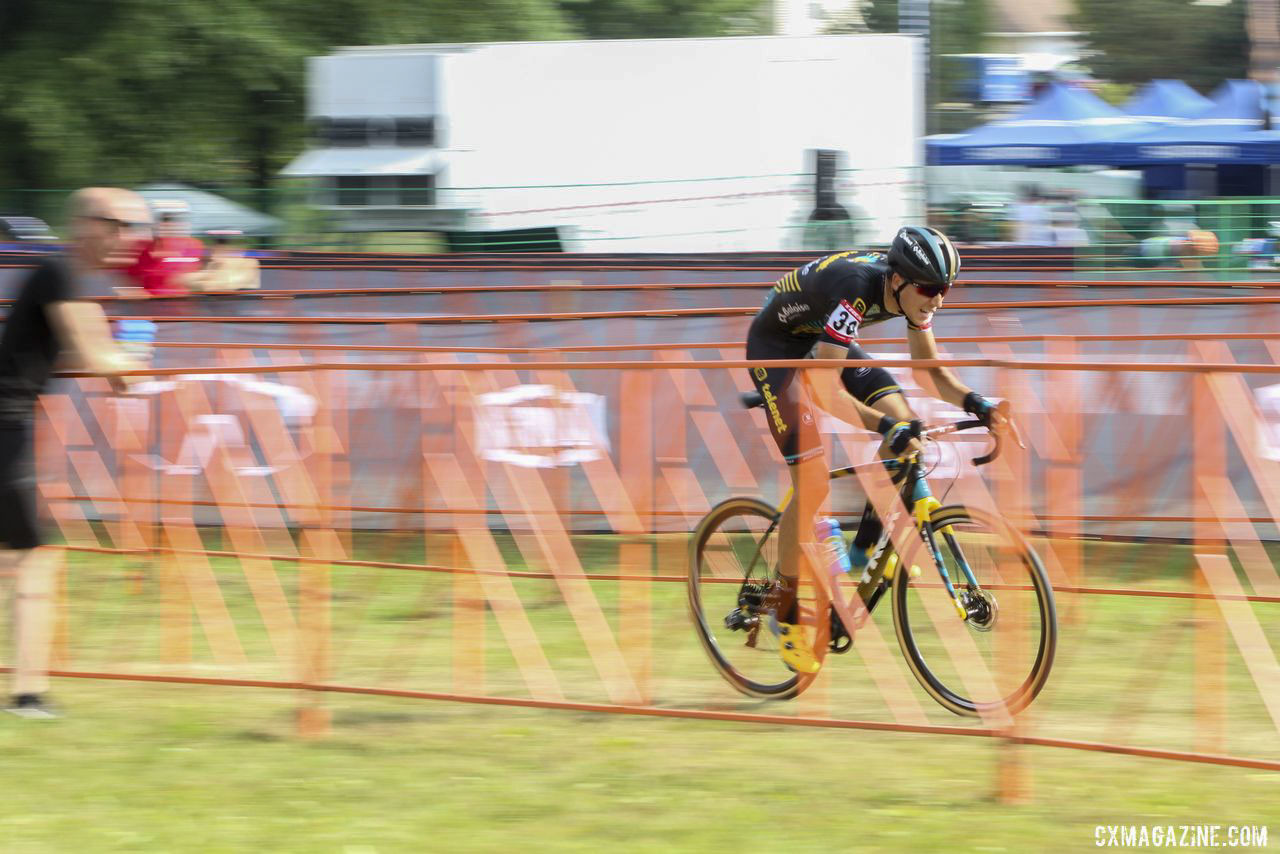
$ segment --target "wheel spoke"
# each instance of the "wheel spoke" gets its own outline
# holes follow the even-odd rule
[[[969,617],[962,620],[935,572],[927,568],[919,580],[900,575],[895,584],[895,617],[900,642],[917,679],[936,700],[953,712],[999,718],[1009,711],[1015,712],[1031,700],[1043,685],[1051,664],[1056,635],[1051,592],[1039,559],[1024,541],[992,516],[947,507],[935,514],[936,525],[950,524],[954,537],[938,539],[942,556]],[[960,566],[960,553],[980,586],[971,590]]]
[[[777,511],[754,499],[731,499],[712,510],[695,531],[690,566],[690,602],[697,631],[713,664],[731,685],[745,694],[764,697],[791,697],[811,681],[799,679],[781,660],[777,638],[768,630],[768,617],[761,603],[778,570]],[[813,594],[803,586],[798,600],[802,623],[812,624],[814,611]]]
[[[743,534],[731,534],[715,532],[702,552],[702,568],[705,573],[709,571],[712,576],[725,579],[741,579],[747,576],[746,568],[734,544],[734,540],[743,538]]]

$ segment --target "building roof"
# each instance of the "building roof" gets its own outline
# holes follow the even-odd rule
[[[993,15],[992,30],[996,32],[1017,33],[1065,32],[1073,29],[1068,20],[1068,16],[1073,9],[1072,0],[994,0],[992,8]]]

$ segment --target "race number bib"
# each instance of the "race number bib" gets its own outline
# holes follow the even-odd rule
[[[846,301],[842,300],[828,318],[824,331],[834,339],[843,343],[849,343],[856,335],[859,325],[863,319],[862,314],[855,309]]]

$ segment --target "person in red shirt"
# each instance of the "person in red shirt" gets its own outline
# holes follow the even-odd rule
[[[179,201],[162,201],[154,204],[156,222],[154,239],[141,253],[134,264],[123,272],[151,296],[187,295],[189,288],[183,283],[186,277],[201,270],[205,252],[203,242],[191,236],[186,204]]]

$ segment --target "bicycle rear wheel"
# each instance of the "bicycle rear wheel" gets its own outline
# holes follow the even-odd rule
[[[688,597],[696,631],[714,666],[735,689],[749,696],[773,699],[789,699],[803,692],[814,676],[795,674],[781,659],[777,638],[769,631],[767,614],[762,607],[765,591],[777,577],[779,556],[778,511],[764,502],[749,498],[731,498],[714,507],[696,527],[690,546]],[[798,595],[801,622],[819,660],[825,655],[827,632],[814,631],[815,594],[811,584],[802,581]]]
[[[917,680],[938,703],[956,714],[974,716],[1006,710],[1012,715],[1030,703],[1044,687],[1053,663],[1057,636],[1056,614],[1051,587],[1039,557],[1020,534],[996,516],[954,504],[935,511],[932,518],[936,541],[955,589],[969,602],[969,618],[962,621],[932,563],[923,550],[916,551],[922,570],[918,578],[900,566],[894,580],[894,621],[899,643]],[[963,557],[980,585],[980,592],[970,591],[960,566]],[[951,536],[944,536],[943,529],[950,527]]]

